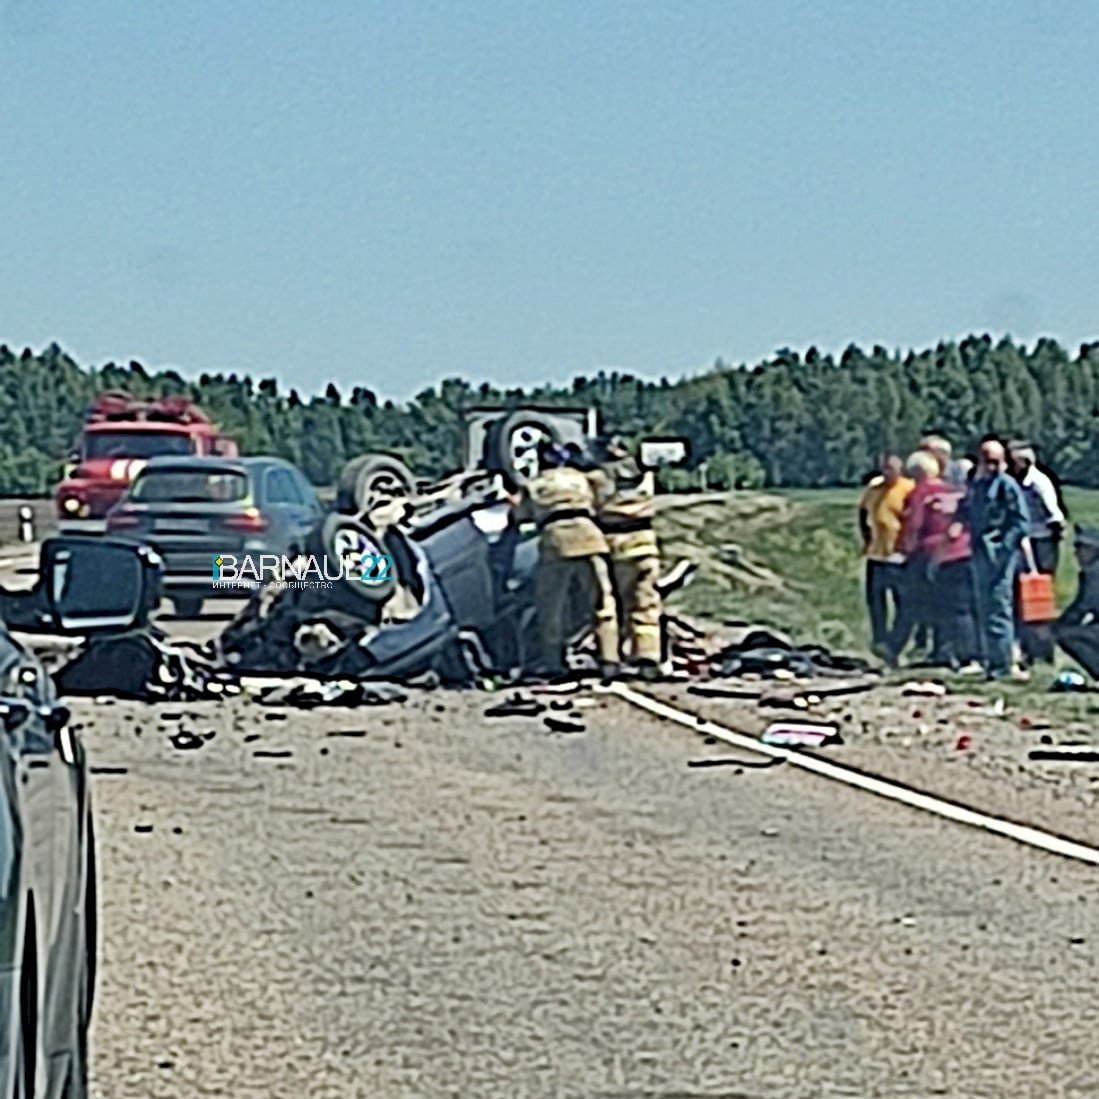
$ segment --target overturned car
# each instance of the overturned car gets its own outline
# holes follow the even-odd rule
[[[531,444],[562,433],[556,425],[526,413],[510,415],[504,425],[513,433],[497,436],[502,460],[487,467],[474,467],[432,484],[418,483],[389,456],[366,456],[349,463],[340,482],[335,511],[326,516],[307,538],[303,556],[309,560],[341,561],[352,567],[323,572],[339,578],[323,583],[296,583],[292,566],[253,592],[247,605],[214,644],[217,664],[241,672],[304,672],[315,675],[362,678],[408,678],[430,670],[448,682],[467,682],[485,675],[522,676],[537,664],[539,633],[534,584],[539,552],[537,534],[519,529],[514,520],[512,492],[533,474],[528,459]],[[591,625],[591,608],[578,601],[569,612],[569,636],[579,642]],[[661,584],[663,595],[686,582],[693,570],[680,565]],[[382,572],[364,578],[361,568],[380,560],[386,561]],[[573,428],[579,446],[586,438]]]

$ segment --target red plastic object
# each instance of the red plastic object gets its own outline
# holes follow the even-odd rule
[[[1035,572],[1021,573],[1018,578],[1018,601],[1020,618],[1023,623],[1030,624],[1044,623],[1052,621],[1057,617],[1053,580],[1053,576]]]
[[[973,740],[969,734],[963,734],[958,736],[955,746],[955,749],[959,751],[964,751],[970,749]]]

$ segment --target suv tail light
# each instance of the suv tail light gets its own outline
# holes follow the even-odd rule
[[[256,507],[250,507],[240,514],[226,517],[222,520],[222,524],[225,529],[242,533],[260,533],[266,531],[269,527],[269,522]]]

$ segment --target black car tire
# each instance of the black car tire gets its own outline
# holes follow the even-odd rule
[[[493,472],[502,473],[513,488],[525,485],[537,473],[537,448],[544,441],[561,442],[561,434],[551,420],[528,411],[518,410],[495,424],[489,444],[488,458]]]
[[[337,572],[336,563],[348,552],[385,554],[386,550],[382,540],[364,524],[344,514],[334,513],[327,516],[321,524],[310,534],[307,546],[313,556],[326,562],[325,570],[329,575]],[[355,614],[360,613],[363,603],[379,604],[388,600],[396,589],[398,581],[398,566],[395,559],[385,580],[376,584],[363,583],[356,572],[332,582],[332,588],[325,591],[327,605]]]
[[[398,459],[384,454],[367,454],[355,458],[346,463],[341,472],[337,487],[337,505],[339,510],[362,513],[381,498],[412,495],[415,490],[415,479],[406,465]]]
[[[196,596],[176,596],[171,598],[174,616],[181,619],[191,619],[198,618],[201,614],[204,601],[202,597]]]

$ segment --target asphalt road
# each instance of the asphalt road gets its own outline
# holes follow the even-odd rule
[[[101,899],[101,981],[93,1033],[94,1095],[107,1099],[174,1097],[386,1097],[679,1099],[788,1096],[1084,1096],[1099,1092],[1093,1047],[1099,872],[886,802],[783,766],[689,768],[690,759],[738,754],[599,695],[582,708],[583,734],[550,734],[537,718],[485,718],[491,695],[437,691],[414,694],[404,705],[356,710],[272,711],[242,699],[186,706],[77,705],[95,768]],[[178,751],[168,739],[182,728],[213,736],[198,750]],[[220,624],[165,621],[169,629],[197,638]]]

